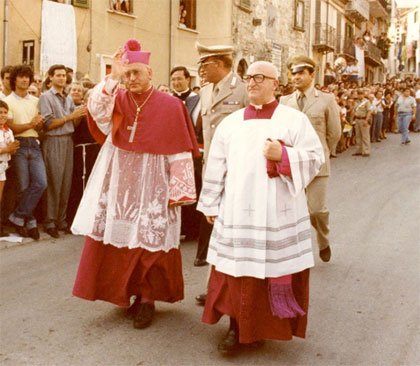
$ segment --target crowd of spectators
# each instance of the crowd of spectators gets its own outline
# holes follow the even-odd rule
[[[46,232],[54,238],[59,237],[59,231],[68,232],[100,147],[93,139],[89,132],[85,107],[90,90],[95,84],[86,77],[73,82],[73,70],[61,65],[54,65],[43,78],[26,65],[4,66],[1,72],[2,87],[0,97],[7,105],[0,105],[0,112],[7,113],[7,123],[0,118],[0,163],[6,173],[3,177],[0,170],[0,201],[4,185],[3,201],[1,205],[1,222],[13,227],[19,235],[39,238],[37,222],[43,221]],[[379,143],[388,138],[386,133],[401,133],[401,145],[410,144],[409,131],[420,132],[420,79],[401,79],[394,77],[383,83],[371,84],[351,77],[351,68],[340,75],[335,72],[336,67],[326,64],[324,86],[314,84],[320,92],[334,93],[340,112],[343,136],[331,154],[331,158],[357,144],[357,139],[366,139],[356,125],[355,111],[365,99],[369,110],[369,143]],[[278,97],[292,93],[294,89],[292,84],[280,84],[277,93]],[[5,140],[12,130],[16,140],[12,145],[10,137]],[[171,92],[167,85],[159,85],[159,90]],[[1,225],[0,236],[5,234]]]
[[[34,73],[29,65],[4,66],[1,71],[0,114],[0,158],[2,171],[0,171],[0,190],[5,192],[0,197],[1,207],[0,236],[9,235],[4,229],[4,223],[22,237],[31,237],[37,241],[39,237],[38,221],[44,222],[44,229],[51,237],[59,238],[59,231],[70,232],[70,226],[100,147],[91,136],[88,129],[86,110],[86,104],[89,91],[95,84],[86,77],[73,83],[73,70],[63,65],[53,65],[44,78]]]
[[[373,84],[336,76],[331,70],[328,74],[328,85],[324,86],[318,84],[314,85],[320,92],[333,93],[339,106],[343,133],[335,151],[330,152],[332,157],[337,157],[336,153],[340,153],[346,150],[351,146],[356,144],[356,132],[354,115],[356,103],[359,99],[358,95],[362,94],[364,99],[369,101],[371,111],[369,125],[371,143],[379,143],[387,138],[387,133],[402,133],[401,143],[405,145],[410,143],[407,132],[420,132],[420,78],[408,78],[404,80],[394,77],[383,83],[377,83]],[[277,96],[287,95],[293,92],[294,88],[292,84],[281,84]]]

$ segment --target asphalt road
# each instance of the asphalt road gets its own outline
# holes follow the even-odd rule
[[[212,327],[200,323],[202,308],[195,305],[194,296],[203,290],[208,269],[192,267],[196,246],[194,242],[182,243],[185,287],[185,300],[175,304],[157,303],[157,313],[152,326],[145,330],[136,330],[124,316],[124,310],[103,302],[89,302],[72,297],[71,292],[84,238],[68,235],[58,240],[50,240],[43,234],[43,240],[10,247],[3,242],[0,251],[0,316],[1,338],[0,365],[106,365],[333,365],[420,365],[419,311],[420,307],[419,245],[420,201],[420,134],[411,134],[412,145],[403,147],[399,143],[400,135],[389,134],[388,140],[373,145],[371,158],[352,157],[353,148],[332,161],[333,174],[330,180],[329,201],[331,216],[332,261],[328,264],[322,263],[316,255],[316,265],[311,272],[311,295],[309,321],[306,340],[296,339],[290,342],[267,341],[263,348],[226,359],[217,354],[216,345],[226,332],[227,318]]]

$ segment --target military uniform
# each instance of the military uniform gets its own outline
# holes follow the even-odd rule
[[[248,96],[247,96],[245,83],[239,77],[231,72],[217,84],[219,90],[216,97],[214,99],[213,96],[214,84],[209,84],[203,87],[200,92],[201,102],[201,113],[203,124],[204,157],[204,161],[206,163],[211,142],[216,129],[220,122],[228,115],[248,105]]]
[[[311,222],[317,233],[317,240],[320,251],[329,247],[329,211],[326,205],[326,196],[328,181],[328,177],[330,173],[330,152],[337,144],[341,135],[341,127],[339,109],[333,94],[324,93],[317,90],[312,85],[304,92],[305,96],[305,103],[301,110],[298,99],[301,93],[299,90],[289,95],[280,98],[280,103],[289,106],[302,111],[308,117],[318,136],[323,146],[325,157],[325,163],[321,168],[320,172],[306,188],[307,201]],[[315,63],[310,59],[304,56],[300,56],[293,59],[288,65],[292,72],[297,72],[301,71],[306,67],[314,69]]]
[[[212,139],[217,127],[224,118],[235,111],[248,106],[248,97],[246,91],[246,86],[239,76],[235,75],[233,72],[229,72],[225,77],[216,84],[210,83],[201,88],[200,92],[202,124],[204,148],[204,154],[203,159],[204,163],[203,170],[203,176]],[[203,216],[200,225],[200,231],[196,259],[203,260],[206,258],[209,241],[213,226],[208,223]],[[232,46],[213,46],[207,47],[196,42],[196,47],[200,55],[200,62],[204,62],[209,57],[232,55]]]
[[[354,109],[354,117],[356,133],[356,151],[355,155],[370,156],[370,128],[369,124],[363,125],[367,120],[369,112],[371,111],[371,105],[370,101],[366,98],[362,100],[357,100]]]

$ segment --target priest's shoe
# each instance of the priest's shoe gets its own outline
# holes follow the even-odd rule
[[[328,247],[322,250],[320,250],[319,255],[322,261],[325,262],[329,262],[331,257],[331,250],[329,245]]]
[[[149,327],[152,322],[155,310],[154,304],[146,303],[141,303],[139,307],[139,310],[136,315],[133,322],[133,327],[137,329],[143,329]]]
[[[229,330],[226,336],[218,345],[218,350],[221,354],[226,355],[231,355],[235,353],[239,350],[240,346],[238,332],[234,329],[229,329]]]
[[[140,296],[136,296],[136,298],[133,304],[128,308],[126,312],[126,316],[130,319],[134,319],[139,311],[141,303],[141,298]]]
[[[197,295],[195,298],[196,301],[198,305],[203,306],[205,305],[206,297],[207,297],[207,293],[202,293],[204,294]]]

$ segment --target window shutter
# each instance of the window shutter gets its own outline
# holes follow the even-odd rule
[[[74,0],[72,2],[74,7],[75,6],[82,7],[86,8],[89,8],[89,0]]]

